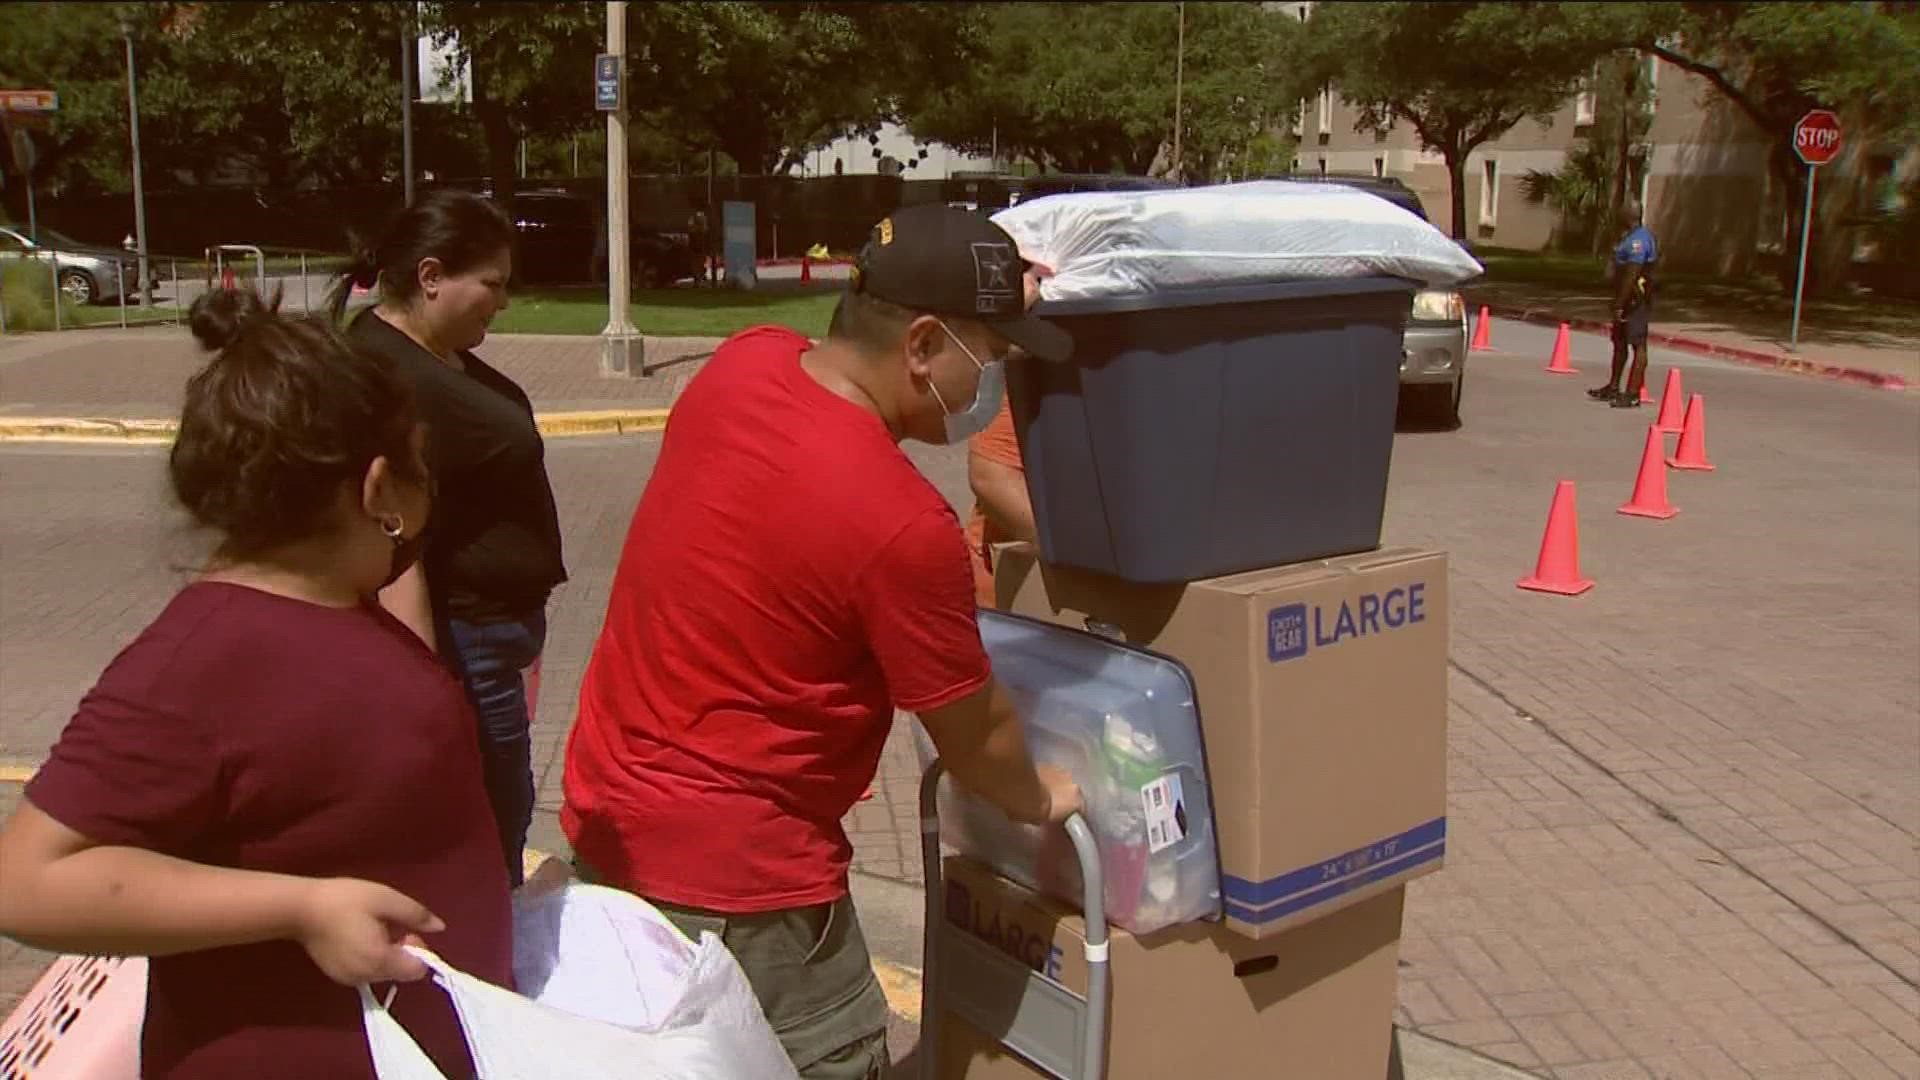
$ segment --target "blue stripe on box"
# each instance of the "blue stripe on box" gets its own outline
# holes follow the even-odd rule
[[[1255,909],[1228,898],[1225,905],[1226,913],[1230,918],[1253,925],[1263,925],[1289,916],[1307,908],[1327,903],[1378,881],[1405,873],[1421,865],[1441,858],[1446,848],[1443,841],[1385,864],[1380,864],[1361,874],[1332,883],[1325,887],[1264,909]]]
[[[1225,898],[1235,917],[1254,922],[1266,922],[1337,897],[1358,888],[1440,857],[1443,853],[1447,819],[1443,816],[1404,832],[1337,856],[1258,883],[1230,875],[1224,877]]]

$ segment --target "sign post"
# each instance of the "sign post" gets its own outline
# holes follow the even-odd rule
[[[1800,324],[1814,200],[1814,193],[1818,168],[1830,162],[1837,156],[1842,144],[1842,129],[1837,115],[1830,110],[1813,109],[1797,123],[1794,132],[1794,151],[1808,167],[1805,205],[1788,352],[1797,351],[1798,332]]]
[[[44,120],[49,114],[59,111],[58,94],[54,90],[30,89],[0,90],[0,118],[5,118],[10,150],[16,166],[26,180],[29,234],[38,239],[33,173],[37,166],[37,153],[28,130],[30,123]]]
[[[607,124],[607,241],[608,321],[602,332],[601,373],[608,376],[637,377],[645,375],[644,341],[631,319],[628,129],[628,113],[624,90],[627,6],[625,0],[608,0],[607,7],[607,50],[594,59],[594,93],[596,110],[605,113]]]

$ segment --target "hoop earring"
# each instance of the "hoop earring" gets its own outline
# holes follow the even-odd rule
[[[383,532],[390,540],[398,542],[403,538],[404,528],[404,518],[396,514],[379,519],[379,523]]]

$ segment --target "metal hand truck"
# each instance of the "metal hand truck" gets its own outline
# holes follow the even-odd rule
[[[937,759],[926,768],[920,790],[920,824],[926,886],[919,1063],[921,1080],[934,1080],[938,1066],[938,1036],[942,1009],[948,1009],[991,1036],[1004,1029],[999,1041],[1056,1080],[1102,1080],[1105,1073],[1110,987],[1108,926],[1104,914],[1104,882],[1097,843],[1085,819],[1076,812],[1063,823],[1079,860],[1084,885],[1085,955],[1088,966],[1087,992],[1083,997],[946,922],[937,800],[939,782],[946,769]]]

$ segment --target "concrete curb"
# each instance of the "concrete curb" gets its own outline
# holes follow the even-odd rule
[[[171,443],[179,425],[175,419],[130,419],[71,417],[0,417],[0,441],[81,442],[105,442],[142,445],[162,445]],[[639,409],[560,412],[536,414],[536,423],[543,436],[550,438],[637,434],[664,430],[671,410],[667,409]]]
[[[1651,331],[1648,336],[1651,343],[1707,356],[1890,390],[1905,390],[1909,385],[1904,378],[1894,374],[1718,344],[1684,336]],[[1557,325],[1563,322],[1573,329],[1599,333],[1610,332],[1610,324],[1595,320],[1565,317],[1541,308],[1520,308],[1486,305],[1492,316],[1544,325]]]

